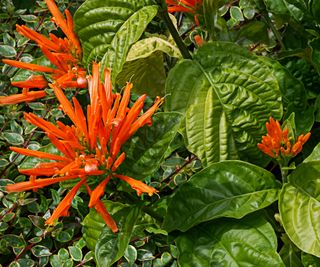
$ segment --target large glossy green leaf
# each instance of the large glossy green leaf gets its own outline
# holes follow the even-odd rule
[[[310,162],[301,164],[289,178],[289,183],[284,185],[279,196],[279,210],[283,226],[287,234],[294,244],[304,252],[320,257],[320,188],[320,164],[316,161],[312,161]]]
[[[277,247],[277,238],[271,225],[262,217],[257,216],[250,216],[240,220],[223,219],[202,224],[189,230],[189,231],[181,235],[176,241],[179,252],[178,261],[181,267],[201,267],[203,266],[222,267],[226,266],[231,267],[255,267],[259,266],[272,267],[285,267],[276,251]]]
[[[129,81],[134,84],[133,91],[138,94],[142,94],[146,93],[150,97],[160,96],[164,95],[165,81],[166,77],[163,58],[163,54],[160,52],[155,52],[149,56],[136,59],[137,60],[128,61],[125,63],[122,70],[119,74],[117,78],[117,82],[122,85]]]
[[[153,116],[153,125],[150,127],[147,126],[139,130],[137,134],[126,144],[126,158],[119,170],[119,173],[124,173],[136,179],[142,179],[156,171],[160,165],[170,144],[174,138],[180,125],[181,114],[174,112],[165,112],[161,113],[158,113]]]
[[[265,123],[271,116],[280,120],[282,113],[281,97],[278,82],[269,63],[234,44],[225,42],[216,42],[205,45],[199,49],[192,60],[184,60],[173,68],[169,73],[166,85],[166,92],[168,96],[166,102],[166,109],[172,111],[178,111],[186,114],[185,119],[185,140],[188,149],[199,157],[205,165],[222,160],[239,158],[256,163],[263,163],[265,158],[257,148],[257,144],[265,132]]]
[[[241,218],[250,213],[265,207],[277,200],[280,185],[275,179],[273,174],[257,166],[241,161],[222,161],[224,162],[215,163],[192,176],[189,181],[182,185],[177,191],[170,201],[164,223],[164,228],[169,231],[177,229],[183,231],[185,231],[197,224],[206,221],[221,217]]]
[[[108,267],[121,258],[124,254],[130,241],[134,228],[136,222],[140,214],[140,211],[138,207],[129,207],[123,209],[117,213],[114,217],[117,221],[119,229],[119,233],[113,233],[108,227],[104,227],[95,247],[95,258],[98,266],[104,267]]]
[[[89,66],[93,60],[102,60],[102,68],[107,67],[112,69],[112,79],[114,83],[117,76],[126,60],[127,54],[132,44],[139,40],[146,27],[156,14],[158,10],[157,6],[153,5],[151,0],[129,0],[125,1],[117,0],[87,0],[77,11],[74,16],[76,30],[82,43],[83,51],[83,60]]]

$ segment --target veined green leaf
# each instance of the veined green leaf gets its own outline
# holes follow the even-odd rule
[[[277,247],[277,238],[272,227],[262,216],[254,215],[238,220],[223,219],[202,224],[191,229],[187,232],[178,237],[176,241],[179,252],[178,261],[180,266],[187,267],[215,266],[250,267],[264,266],[267,267],[285,267],[279,255],[276,251]]]
[[[81,41],[83,49],[83,56],[84,62],[89,66],[93,60],[102,61],[102,69],[107,67],[112,69],[112,80],[115,85],[115,79],[126,60],[127,54],[132,44],[139,40],[146,27],[156,14],[158,10],[157,6],[153,5],[151,0],[130,0],[126,1],[114,0],[87,0],[77,11],[74,16],[75,23],[77,32]]]
[[[163,52],[172,57],[181,58],[181,54],[179,50],[175,44],[170,42],[167,40],[159,36],[153,36],[155,37],[151,37],[144,39],[143,39],[137,42],[133,45],[132,46],[127,56],[127,61],[130,61],[135,60],[140,58],[144,58],[148,57],[154,53],[154,52],[159,51]]]
[[[256,163],[264,164],[266,157],[257,149],[257,145],[265,131],[265,123],[271,116],[279,120],[282,115],[281,95],[277,79],[274,75],[271,64],[234,44],[225,42],[216,42],[205,45],[199,49],[192,60],[184,60],[175,66],[169,73],[166,85],[166,92],[168,96],[166,100],[166,109],[170,111],[178,111],[186,114],[184,135],[187,148],[199,157],[204,165],[222,160],[239,158]]]
[[[279,196],[279,209],[282,223],[285,230],[290,239],[298,248],[307,253],[320,257],[320,223],[319,219],[320,215],[320,164],[316,161],[309,161],[311,162],[301,164],[289,177],[289,183],[284,185]]]
[[[221,217],[241,218],[250,213],[265,207],[277,200],[278,194],[280,187],[273,174],[257,166],[245,162],[237,161],[222,161],[224,162],[215,163],[192,176],[189,181],[180,186],[180,187],[170,201],[164,223],[164,228],[169,231],[177,229],[183,231],[185,231],[202,222]]]
[[[123,85],[130,81],[134,85],[132,90],[136,93],[141,95],[145,93],[149,96],[152,97],[164,95],[164,91],[166,75],[165,72],[163,57],[162,53],[158,51],[154,53],[147,57],[142,57],[131,61],[127,61],[124,65],[122,70],[119,74],[117,78],[118,84]]]

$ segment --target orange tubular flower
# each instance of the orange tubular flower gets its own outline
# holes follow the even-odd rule
[[[302,146],[307,142],[310,137],[311,133],[310,132],[305,135],[300,135],[295,143],[292,146],[291,140],[289,140],[288,135],[289,131],[286,127],[283,131],[279,122],[270,117],[269,122],[266,123],[267,135],[262,137],[262,141],[257,145],[260,150],[266,154],[273,158],[287,157],[288,158],[296,156],[302,150]]]
[[[194,18],[196,25],[199,25],[199,22],[197,17],[197,13],[199,9],[199,8],[202,4],[203,1],[201,0],[166,0],[166,2],[168,6],[168,11],[169,13],[178,12],[185,12],[194,14]]]
[[[141,96],[129,109],[130,93],[133,84],[127,83],[123,95],[112,93],[112,89],[109,70],[105,71],[105,80],[104,84],[99,81],[99,64],[94,64],[92,74],[89,78],[90,105],[87,106],[87,113],[85,114],[76,98],[72,98],[72,104],[66,97],[58,84],[51,84],[54,92],[64,112],[72,122],[71,127],[58,121],[56,125],[38,117],[31,113],[25,113],[25,119],[32,124],[44,130],[51,142],[60,153],[54,154],[22,148],[11,147],[11,150],[24,155],[36,157],[50,161],[37,164],[33,169],[19,169],[20,173],[31,176],[29,181],[11,184],[6,187],[8,192],[18,192],[31,189],[35,190],[51,184],[67,180],[80,180],[61,202],[46,223],[51,224],[61,216],[66,216],[74,196],[82,185],[86,187],[90,196],[89,207],[93,207],[99,212],[106,223],[115,233],[119,230],[113,220],[100,200],[110,179],[117,178],[126,182],[135,190],[139,196],[143,193],[151,195],[158,191],[142,182],[126,176],[116,174],[117,169],[125,159],[125,153],[120,151],[123,144],[142,126],[151,124],[151,117],[163,100],[158,98],[150,109],[141,115],[146,95]],[[92,191],[87,182],[88,176],[96,176],[98,185]],[[44,176],[52,178],[36,178]]]
[[[37,72],[43,72],[51,74],[51,78],[63,88],[75,87],[78,88],[84,88],[87,86],[86,73],[84,69],[78,66],[81,59],[81,50],[80,43],[73,29],[73,23],[71,15],[69,11],[65,10],[66,20],[63,16],[53,0],[46,0],[47,6],[53,17],[53,20],[58,27],[60,27],[66,36],[66,38],[62,39],[50,33],[48,38],[23,25],[17,25],[16,27],[18,32],[34,42],[39,46],[43,53],[54,67],[48,67],[35,64],[6,59],[2,59],[3,63],[19,68],[25,69]],[[41,75],[33,75],[26,80],[27,81],[12,82],[12,85],[21,88],[25,88],[24,93],[6,97],[0,96],[0,104],[11,104],[34,100],[35,99],[43,97],[46,95],[44,90],[37,91],[37,93],[28,90],[32,88],[43,89],[47,87],[48,81]]]

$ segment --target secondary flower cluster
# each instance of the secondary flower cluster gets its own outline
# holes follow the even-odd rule
[[[58,84],[63,88],[85,88],[87,85],[85,70],[81,67],[79,65],[82,53],[80,43],[73,29],[73,20],[69,11],[65,10],[65,18],[61,13],[53,0],[45,0],[49,10],[53,17],[52,19],[57,26],[62,30],[66,37],[67,38],[62,39],[51,33],[46,37],[23,25],[17,25],[16,28],[18,32],[36,43],[42,51],[45,57],[49,60],[52,65],[52,67],[6,59],[2,60],[4,63],[15,67],[30,70],[36,72],[42,72],[50,74],[51,80]],[[12,104],[31,101],[46,96],[44,89],[48,86],[48,81],[43,75],[33,74],[26,81],[12,82],[12,85],[16,87],[23,88],[22,93],[4,97],[5,96],[0,97],[0,104]],[[35,91],[28,91],[32,88],[42,89]]]
[[[136,179],[115,173],[125,158],[125,153],[120,151],[121,147],[139,128],[151,123],[151,117],[162,101],[159,97],[150,109],[141,115],[146,95],[142,95],[129,109],[131,84],[127,83],[122,96],[118,93],[113,94],[109,71],[105,70],[104,84],[100,82],[99,71],[99,65],[94,62],[92,74],[88,79],[90,98],[86,116],[77,99],[73,98],[71,104],[57,83],[51,85],[64,113],[73,121],[71,126],[58,121],[56,125],[31,113],[25,113],[25,119],[32,124],[44,130],[47,136],[60,153],[54,154],[11,146],[11,150],[24,155],[50,160],[50,162],[43,162],[30,169],[19,169],[20,173],[30,176],[30,180],[6,186],[7,192],[18,192],[31,189],[35,190],[42,187],[67,180],[74,180],[78,182],[61,202],[46,223],[51,225],[58,217],[68,215],[68,210],[75,195],[81,186],[85,186],[90,196],[89,207],[94,207],[102,216],[114,233],[118,231],[117,226],[107,211],[100,199],[104,192],[106,186],[110,179],[117,178],[126,182],[140,195],[144,193],[153,194],[158,191]],[[95,176],[99,184],[92,190],[87,182],[89,176]],[[51,178],[41,178],[45,176]]]
[[[199,25],[199,21],[197,16],[198,14],[199,8],[200,8],[202,4],[202,0],[166,0],[166,2],[168,6],[168,11],[169,13],[178,12],[183,12],[190,13],[194,14],[194,18],[196,25]]]
[[[304,135],[300,135],[296,140],[292,140],[288,137],[289,131],[286,127],[283,131],[279,122],[270,117],[269,122],[266,123],[267,135],[262,137],[262,141],[258,144],[258,148],[263,152],[273,158],[286,157],[288,158],[293,157],[300,153],[303,145],[307,142],[310,137],[311,133],[310,132]]]

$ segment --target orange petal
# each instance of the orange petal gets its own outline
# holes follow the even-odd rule
[[[33,150],[22,148],[14,147],[10,147],[10,151],[11,150],[20,154],[22,154],[28,156],[36,157],[40,158],[53,160],[60,161],[65,161],[70,162],[71,160],[71,159],[57,155],[44,152],[40,151]]]
[[[58,51],[59,50],[59,46],[43,35],[38,33],[35,31],[23,25],[16,25],[16,28],[19,33],[23,35],[29,39],[34,41],[39,45],[43,45],[47,47],[49,49],[54,51]]]
[[[88,207],[93,207],[104,193],[105,188],[110,179],[110,176],[106,176],[108,177],[102,181],[92,192],[89,203]]]
[[[16,60],[2,59],[3,63],[7,64],[14,67],[21,68],[29,70],[42,72],[49,73],[57,73],[57,74],[61,73],[59,70],[48,67],[42,66],[35,64],[23,62],[17,61]]]
[[[131,136],[141,127],[142,127],[149,122],[151,117],[159,106],[160,106],[163,101],[163,99],[159,97],[158,96],[155,102],[151,108],[150,108],[141,116],[134,122],[130,128],[129,135]]]
[[[63,181],[69,180],[72,179],[79,178],[79,176],[77,175],[75,176],[67,176],[55,178],[49,178],[37,179],[33,181],[27,181],[14,184],[7,185],[6,187],[6,191],[11,192],[19,192],[34,189],[42,188],[49,185]]]
[[[48,85],[48,83],[46,79],[41,75],[31,75],[27,80],[23,81],[15,82],[11,82],[11,85],[16,87],[23,88],[37,88],[42,89],[47,87]]]
[[[118,228],[115,222],[110,215],[101,200],[98,200],[95,206],[94,206],[96,210],[102,217],[106,224],[114,233],[118,232]],[[90,188],[87,183],[84,183],[90,196],[91,196],[92,192]]]
[[[125,153],[123,152],[117,159],[114,163],[112,167],[112,171],[116,171],[119,166],[121,165],[125,158]]]
[[[54,211],[52,215],[45,223],[46,224],[50,225],[54,223],[54,221],[60,217],[61,216],[66,216],[68,215],[68,211],[72,203],[72,201],[77,192],[80,188],[83,183],[84,183],[86,178],[82,178],[80,182],[79,182],[74,186],[60,203]]]
[[[152,196],[153,194],[158,192],[155,188],[151,187],[140,181],[127,176],[122,175],[114,174],[114,176],[126,182],[130,185],[132,189],[136,190],[138,196],[139,196],[143,193],[148,193],[149,196]]]
[[[41,98],[45,97],[46,95],[45,91],[41,91],[43,90],[39,91],[31,91],[26,94],[16,94],[9,96],[0,96],[0,105],[7,105],[16,104],[24,102],[30,102],[35,100]]]

